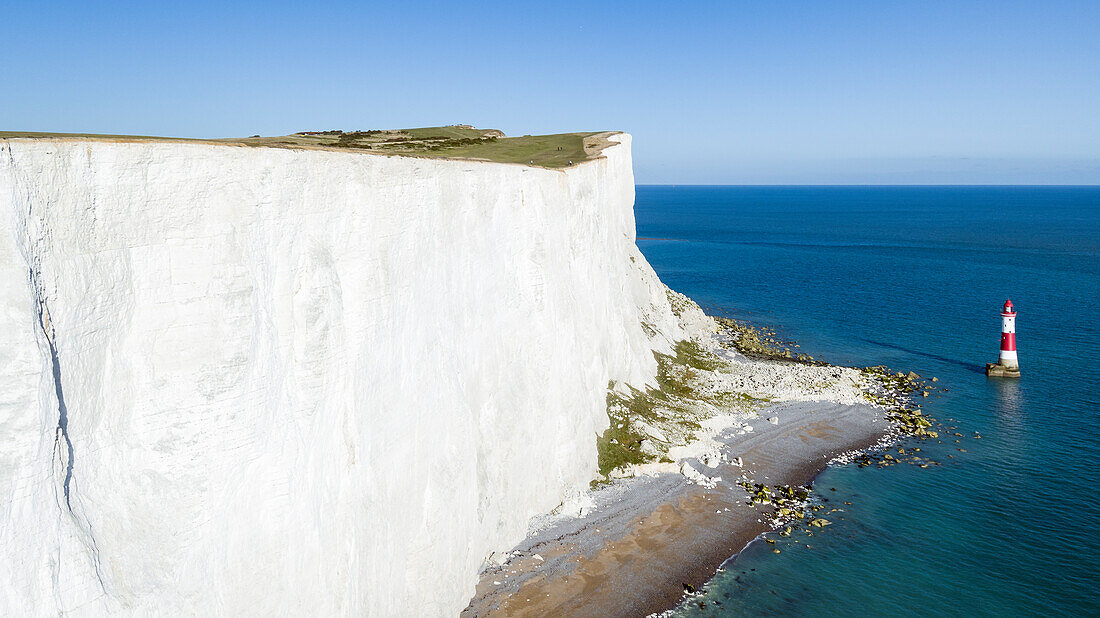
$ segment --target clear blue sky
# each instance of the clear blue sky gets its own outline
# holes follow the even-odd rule
[[[362,129],[469,123],[514,134],[617,129],[632,132],[638,183],[1100,183],[1100,1],[905,1],[587,2],[374,3],[248,2],[46,2],[0,4],[0,129],[219,137],[333,128]]]

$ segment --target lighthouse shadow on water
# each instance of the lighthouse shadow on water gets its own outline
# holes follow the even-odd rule
[[[862,337],[853,337],[856,339],[873,345],[900,351],[905,353],[955,365],[967,371],[978,373],[983,373],[982,367],[969,360],[962,360],[903,346],[893,343]]]
[[[1015,322],[1016,312],[1010,300],[1006,300],[1001,313],[1002,320],[1001,341],[999,358],[997,363],[990,363],[986,365],[986,375],[992,377],[1005,377],[1016,378],[1020,377],[1015,338]]]

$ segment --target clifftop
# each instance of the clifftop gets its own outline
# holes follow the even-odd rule
[[[469,125],[451,125],[440,127],[354,131],[331,130],[323,131],[305,131],[284,136],[207,139],[178,138],[147,136],[28,132],[0,132],[0,139],[88,139],[120,142],[143,141],[157,141],[217,144],[221,145],[299,149],[349,150],[373,154],[476,160],[523,164],[552,168],[561,168],[599,157],[603,149],[612,143],[606,139],[618,132],[584,132],[508,137],[500,130],[475,128]]]

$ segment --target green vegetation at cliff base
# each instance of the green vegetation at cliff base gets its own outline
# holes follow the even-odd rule
[[[696,385],[700,373],[721,370],[726,362],[689,339],[676,344],[672,355],[653,352],[658,366],[656,379],[657,387],[641,390],[625,384],[626,393],[616,389],[614,382],[608,385],[607,404],[610,426],[597,440],[599,474],[607,480],[613,471],[623,466],[650,463],[658,461],[671,462],[665,455],[671,447],[692,442],[703,421],[719,409],[753,409],[767,402],[744,393],[724,392],[702,392]]]

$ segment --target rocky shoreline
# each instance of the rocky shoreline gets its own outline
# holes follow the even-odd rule
[[[792,524],[820,528],[830,523],[816,512],[826,506],[824,496],[811,505],[805,500],[810,482],[834,460],[890,465],[899,459],[866,456],[866,450],[887,445],[899,436],[937,437],[931,422],[912,402],[912,394],[930,386],[914,374],[893,374],[883,368],[858,369],[834,367],[794,351],[768,331],[734,321],[719,320],[711,347],[704,341],[694,342],[720,361],[712,366],[692,355],[687,362],[690,385],[672,390],[688,393],[695,405],[670,397],[673,409],[687,410],[693,432],[689,443],[673,445],[667,435],[679,427],[643,406],[646,418],[617,417],[609,406],[614,436],[627,436],[641,444],[630,458],[606,473],[606,481],[547,515],[533,519],[528,537],[508,553],[493,556],[481,574],[476,594],[462,616],[635,616],[661,612],[675,606],[714,575],[717,569],[761,534]],[[712,401],[739,403],[708,415],[698,410]],[[662,437],[668,448],[653,450]],[[684,376],[671,365],[666,374]],[[640,407],[625,405],[627,413]]]

